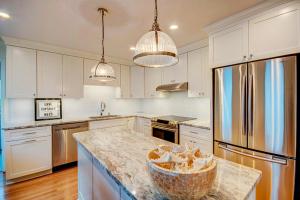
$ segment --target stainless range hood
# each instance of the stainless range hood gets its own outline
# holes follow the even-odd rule
[[[167,84],[158,86],[156,89],[156,91],[165,92],[171,92],[186,91],[188,90],[188,82],[183,82],[183,83]]]

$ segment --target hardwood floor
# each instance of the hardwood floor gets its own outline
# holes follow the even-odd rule
[[[3,174],[0,178],[1,182],[0,189],[0,199],[3,200],[73,200],[77,199],[78,194],[77,187],[77,167],[74,167],[67,169],[48,175],[30,180],[10,185],[6,186],[3,182]]]

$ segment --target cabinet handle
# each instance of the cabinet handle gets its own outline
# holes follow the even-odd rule
[[[246,60],[247,56],[244,55],[243,58],[243,60]]]
[[[28,140],[26,141],[25,141],[19,144],[21,144],[30,143],[38,141],[36,140]]]
[[[254,58],[253,57],[253,54],[250,54],[250,59]]]
[[[199,133],[194,131],[190,131],[190,133],[195,134],[199,134]]]
[[[36,134],[36,132],[26,132],[28,133],[23,133],[23,135],[29,135]]]

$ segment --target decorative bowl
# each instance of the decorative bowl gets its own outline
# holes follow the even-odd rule
[[[213,160],[211,165],[205,169],[194,172],[180,172],[171,170],[161,167],[150,161],[152,156],[155,149],[148,152],[147,158],[147,167],[153,184],[160,194],[167,198],[171,200],[198,200],[202,197],[206,195],[211,188],[215,179],[217,171],[217,164],[216,160]]]

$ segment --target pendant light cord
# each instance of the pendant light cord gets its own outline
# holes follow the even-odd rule
[[[158,11],[157,0],[155,0],[155,7],[154,14],[155,12],[154,18],[154,22],[152,26],[152,31],[160,31],[159,25],[158,22]]]
[[[105,63],[103,62],[105,62],[104,57],[105,50],[104,49],[104,36],[105,38],[104,31],[104,19],[105,11],[103,10],[99,11],[102,13],[102,53],[101,62]]]

